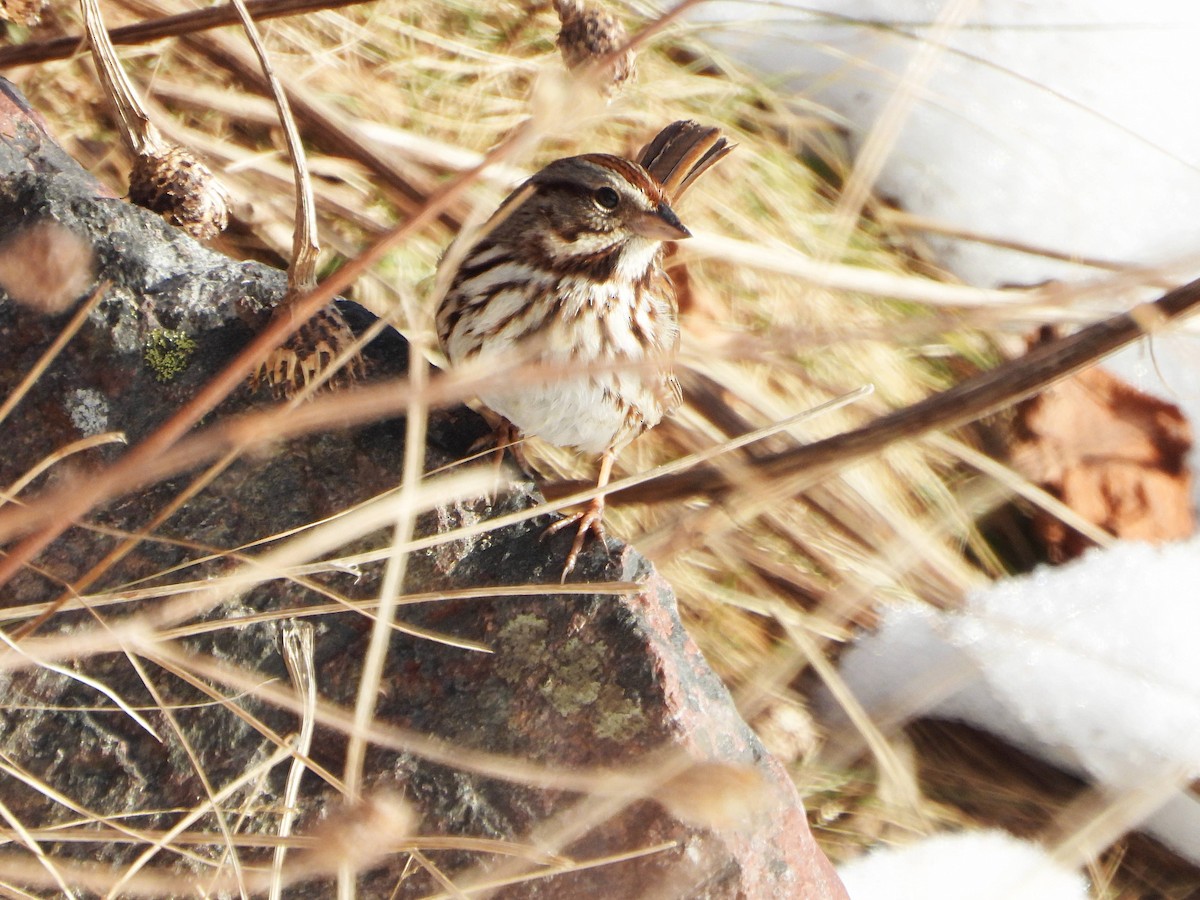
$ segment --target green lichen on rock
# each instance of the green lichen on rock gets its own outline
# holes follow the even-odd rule
[[[143,356],[146,366],[152,371],[159,382],[166,383],[173,380],[185,371],[196,349],[196,341],[181,330],[156,329],[150,333],[146,343]]]
[[[517,683],[528,669],[528,660],[538,659],[546,644],[548,625],[545,619],[531,614],[522,614],[515,617],[501,628],[497,637],[496,673],[510,684]]]
[[[564,643],[561,654],[553,661],[551,677],[540,687],[540,691],[561,715],[568,715],[596,702],[600,695],[599,677],[602,670],[606,646],[602,641],[590,646],[575,637]]]
[[[619,685],[606,677],[611,660],[608,645],[602,641],[589,643],[573,637],[549,654],[547,648],[548,623],[538,616],[525,614],[517,616],[503,627],[498,634],[496,672],[509,683],[517,683],[528,676],[531,660],[549,668],[537,689],[559,715],[569,717],[583,714],[593,718],[596,737],[621,741],[635,737],[645,726],[645,716],[638,701],[628,698]]]
[[[628,697],[617,683],[605,677],[611,662],[609,648],[605,642],[588,643],[572,637],[563,646],[552,667],[552,674],[539,689],[557,712],[565,717],[586,710],[595,720],[596,737],[621,741],[632,738],[645,727],[644,716],[639,704]]]
[[[607,684],[602,687],[599,700],[600,716],[595,728],[595,733],[599,738],[623,741],[631,739],[639,734],[646,725],[645,716],[640,704],[634,699],[627,698],[615,685]]]

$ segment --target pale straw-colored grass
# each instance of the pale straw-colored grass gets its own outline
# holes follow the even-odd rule
[[[910,743],[864,718],[838,681],[830,660],[878,603],[907,598],[947,606],[1003,567],[975,531],[975,520],[1015,495],[1059,513],[1055,501],[973,448],[962,433],[898,441],[870,459],[839,469],[793,498],[748,472],[748,458],[846,430],[926,396],[1016,347],[1012,335],[1044,322],[1079,321],[1118,308],[1169,272],[1098,269],[1095,283],[1080,289],[983,290],[929,277],[930,261],[892,248],[913,248],[902,218],[883,214],[869,195],[874,171],[850,168],[836,130],[705,46],[687,25],[674,24],[639,53],[640,78],[609,107],[571,92],[553,45],[554,15],[525,3],[383,1],[261,22],[261,31],[306,139],[324,251],[317,271],[357,254],[417,208],[398,183],[423,196],[505,146],[444,212],[393,245],[348,294],[390,320],[437,364],[431,326],[438,259],[463,222],[477,226],[519,179],[553,157],[595,150],[630,153],[671,119],[695,118],[721,125],[740,148],[692,189],[678,212],[697,237],[679,248],[690,286],[680,370],[697,388],[685,408],[622,455],[618,481],[698,453],[739,485],[717,506],[695,499],[638,506],[625,494],[610,511],[609,528],[648,553],[675,587],[686,624],[753,722],[779,707],[802,709],[801,686],[823,679],[852,712],[868,752],[865,766],[790,763],[831,856],[896,831],[921,831],[969,817],[920,793]],[[196,584],[177,571],[174,589],[131,585],[69,597],[63,609],[86,607],[96,616],[155,594],[155,610],[77,635],[27,638],[0,666],[65,665],[77,656],[130,648],[204,691],[216,703],[246,693],[353,736],[350,768],[318,775],[355,796],[365,742],[411,751],[474,771],[593,795],[559,826],[569,834],[672,778],[671,761],[622,781],[602,772],[565,772],[455,747],[373,721],[370,703],[338,710],[227,662],[183,657],[166,641],[223,623],[195,624],[195,616],[269,578],[294,578],[317,590],[309,575],[390,559],[387,584],[400,584],[406,553],[494,527],[493,522],[426,539],[412,534],[415,514],[446,498],[490,489],[474,472],[436,473],[353,511],[251,548],[205,548],[233,564],[223,578]],[[226,178],[254,240],[224,239],[230,253],[287,260],[292,242],[293,187],[273,111],[231,60],[249,53],[235,27],[117,50],[168,136],[200,150]],[[167,889],[148,864],[158,847],[212,866],[192,845],[224,841],[228,864],[210,869],[212,891],[272,884],[240,869],[236,850],[259,836],[197,836],[188,829],[236,788],[226,784],[181,816],[170,833],[150,833],[77,809],[80,824],[99,822],[118,840],[147,845],[140,863],[117,873],[41,858],[37,843],[86,837],[25,823],[10,834],[34,855],[0,859],[0,879],[52,889],[64,879],[95,891],[150,896]],[[204,464],[197,490],[236,453],[293,429],[431,407],[471,395],[471,373],[432,390],[419,377],[387,394],[365,392],[354,409],[320,399],[287,414],[268,413],[188,437],[118,487]],[[127,164],[85,55],[11,71],[67,149],[122,195]],[[437,598],[401,596],[382,605],[352,601],[322,586],[328,602],[313,613],[379,616],[369,671],[377,676],[394,605]],[[252,785],[266,766],[306,755],[257,720],[265,754],[236,786]],[[531,441],[534,458],[546,476],[586,477],[591,462]],[[117,0],[104,10],[111,26],[184,8],[162,0]],[[383,525],[395,530],[391,551],[328,558],[328,553]],[[587,864],[508,844],[499,849],[549,873]],[[838,195],[801,159],[801,149],[849,180],[854,196]],[[438,842],[398,832],[395,845],[440,879],[423,851]],[[904,94],[894,114],[871,139],[873,158],[885,158],[903,113]],[[1103,850],[1092,821],[1067,830],[1062,843]],[[271,846],[289,847],[288,864],[313,850],[303,836],[283,836]],[[345,146],[357,144],[386,159],[390,174],[377,177],[369,153],[348,160]],[[52,611],[40,603],[6,611],[14,625]],[[19,534],[40,520],[0,519],[0,532]],[[587,496],[585,492],[503,520],[517,521]],[[77,12],[62,8],[60,29],[78,30]],[[1103,823],[1105,841],[1115,836],[1116,803]],[[410,437],[420,444],[423,417],[410,414]],[[2,771],[28,781],[15,761],[0,760]],[[764,433],[746,448],[733,439],[760,428]],[[848,394],[853,402],[801,415]]]

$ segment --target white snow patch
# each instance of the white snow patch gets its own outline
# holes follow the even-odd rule
[[[1121,262],[1153,264],[1200,252],[1200,219],[1193,212],[1200,200],[1200,116],[1191,115],[1200,78],[1200,3],[1180,0],[978,0],[949,39],[888,157],[878,187],[910,211],[957,227],[1060,251]],[[946,4],[929,0],[806,0],[745,2],[699,4],[692,18],[716,23],[709,37],[753,69],[785,78],[800,102],[813,100],[837,112],[859,145],[896,89],[916,48],[931,37],[933,23]],[[1085,271],[1072,265],[990,247],[931,237],[943,264],[974,285],[1024,283],[1077,276]]]
[[[1057,568],[1044,567],[1027,576],[1005,580],[970,595],[963,610],[948,613],[911,605],[885,610],[879,630],[858,642],[841,660],[842,676],[872,714],[887,721],[923,713],[959,720],[991,732],[1119,793],[1145,787],[1175,772],[1200,778],[1200,673],[1195,646],[1200,630],[1200,607],[1194,589],[1200,582],[1200,538],[1161,547],[1125,542]],[[1189,794],[1179,794],[1143,825],[1149,831],[1193,860],[1200,861],[1200,806]]]
[[[971,596],[967,612],[947,617],[946,638],[978,663],[990,692],[1027,725],[1035,725],[1040,741],[1071,750],[1082,767],[1101,782],[1118,788],[1135,786],[1143,780],[1148,767],[1177,764],[1200,776],[1200,672],[1194,644],[1200,633],[1200,605],[1184,586],[1200,584],[1200,540],[1187,543],[1161,546],[1123,542],[1106,552],[1093,552],[1077,563],[1052,569],[1043,567],[1029,576],[1001,581]]]
[[[966,832],[959,834],[939,834],[905,846],[873,851],[840,867],[837,873],[853,900],[1075,900],[1087,900],[1087,883],[1082,876],[1057,863],[1035,844],[1017,839],[1005,832]]]
[[[1085,900],[1089,897],[1085,878],[1053,861],[1040,847],[1000,831],[980,831],[933,836],[906,846],[876,850],[839,868],[839,875],[852,900],[1029,900]]]

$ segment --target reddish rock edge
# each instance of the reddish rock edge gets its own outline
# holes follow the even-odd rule
[[[653,800],[635,802],[565,849],[581,860],[674,840],[673,850],[536,881],[491,894],[506,897],[842,898],[846,893],[811,836],[799,797],[782,767],[767,755],[680,624],[671,590],[635,550],[612,540],[584,554],[577,575],[580,581],[639,580],[646,589],[636,596],[589,595],[456,601],[404,608],[406,623],[485,642],[496,651],[484,656],[397,634],[390,649],[378,718],[466,746],[562,767],[602,766],[625,771],[667,746],[698,762],[719,761],[754,767],[768,786],[766,799],[742,825],[715,830],[684,825]],[[105,300],[6,423],[0,483],[9,484],[52,450],[97,430],[123,430],[133,444],[171,414],[246,341],[284,292],[279,272],[214,255],[145,212],[111,198],[50,139],[18,93],[0,80],[0,232],[50,218],[89,238],[96,249],[98,275],[113,282]],[[157,743],[120,712],[71,711],[103,700],[95,691],[43,669],[0,675],[7,704],[47,708],[0,717],[0,752],[94,813],[138,815],[128,820],[147,830],[171,828],[180,814],[151,811],[192,808],[205,794],[164,717],[147,715],[165,740]],[[403,451],[403,421],[283,443],[272,455],[240,460],[158,530],[162,535],[228,548],[335,512],[396,485]],[[396,788],[420,815],[419,833],[525,840],[541,824],[579,800],[579,796],[452,770],[410,753],[372,748],[367,757],[368,789]],[[555,583],[570,534],[542,544],[544,517],[412,558],[406,588],[411,591],[503,583]],[[263,737],[221,706],[179,710],[177,721],[213,785],[225,785],[262,757]],[[327,702],[352,707],[369,621],[343,613],[315,619],[320,693]],[[66,316],[49,319],[0,297],[0,394],[7,395],[58,332]],[[190,653],[227,660],[287,683],[275,625],[243,625],[183,641]],[[57,579],[75,579],[113,546],[111,537],[74,528],[38,558],[39,565]],[[471,412],[458,407],[433,416],[425,457],[430,469],[460,458],[483,427]],[[406,854],[396,854],[359,878],[359,896],[420,897],[439,889],[423,871],[402,879]],[[178,479],[112,502],[89,520],[128,530],[141,526],[187,482]],[[286,766],[279,766],[266,783],[229,799],[226,809],[250,808],[241,831],[272,834],[277,825]],[[438,510],[419,523],[425,533],[527,507],[539,498],[530,486],[499,499]],[[176,545],[144,543],[99,585],[110,586],[145,577],[201,554]],[[154,703],[123,655],[107,653],[74,664],[136,706]],[[76,814],[4,775],[5,804],[30,828],[78,819]],[[324,601],[295,583],[262,584],[211,619]],[[145,848],[132,845],[42,842],[43,850],[58,860],[121,868]],[[163,383],[147,364],[146,350],[164,329],[188,334],[196,349],[183,372]],[[309,831],[339,801],[335,792],[309,773],[303,784],[298,832]],[[367,348],[374,378],[404,373],[407,347],[391,331]],[[4,590],[3,607],[56,597],[59,583],[27,571]],[[166,702],[183,704],[208,699],[173,676],[150,665],[150,677]],[[376,595],[380,571],[320,579],[351,597]],[[295,732],[295,717],[250,697],[238,702],[281,735]],[[339,733],[318,729],[312,756],[337,773],[345,749]],[[450,875],[488,862],[480,855],[428,851]],[[149,868],[188,877],[205,867],[163,852]],[[122,450],[109,444],[73,458],[78,468],[111,463]],[[263,403],[244,389],[228,399],[209,421]],[[95,624],[83,613],[56,616],[45,634]],[[328,880],[291,886],[288,897],[328,897]],[[224,572],[223,564],[204,562],[175,577],[190,579]],[[217,831],[210,815],[191,829]],[[246,851],[244,864],[269,859]]]

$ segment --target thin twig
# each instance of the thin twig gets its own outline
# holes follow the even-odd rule
[[[192,33],[238,23],[238,14],[231,3],[153,19],[115,29],[108,33],[113,45],[136,45],[149,43],[163,38]],[[0,49],[0,69],[21,65],[69,58],[77,53],[86,39],[86,35],[67,35],[43,41],[32,41]],[[300,15],[315,11],[334,9],[366,2],[369,0],[250,0],[246,6],[255,19],[260,21],[280,17]]]
[[[158,155],[165,149],[161,138],[131,81],[121,65],[104,23],[98,0],[81,0],[86,32],[96,67],[106,94],[117,116],[120,134],[133,156]]]
[[[25,377],[0,406],[0,423],[2,423],[28,392],[83,324],[105,294],[110,284],[106,281],[100,283],[89,298],[81,304],[79,308]]]
[[[851,173],[844,186],[832,215],[832,227],[827,238],[826,260],[840,259],[863,209],[908,116],[916,104],[919,92],[925,85],[945,51],[944,45],[977,0],[950,0],[940,8],[928,40],[920,44],[912,56],[897,88],[872,126],[858,155]]]
[[[373,721],[382,683],[388,651],[392,640],[392,627],[410,556],[401,548],[411,541],[416,526],[417,500],[424,465],[428,403],[423,399],[430,366],[418,348],[410,352],[409,378],[413,389],[413,400],[407,410],[403,468],[393,532],[393,547],[385,568],[376,616],[364,659],[354,713],[355,729],[349,734],[343,775],[349,801],[356,802],[360,799],[367,743],[366,731]],[[339,898],[354,898],[354,869],[343,864],[338,871]]]
[[[212,811],[223,841],[223,846],[230,859],[241,898],[246,898],[245,875],[239,852],[223,806],[218,801],[209,776],[186,730],[180,723],[177,715],[166,702],[161,692],[153,682],[140,659],[134,653],[126,652],[126,658],[150,694],[156,711],[166,719],[200,782]]]
[[[316,284],[316,262],[320,249],[317,240],[317,226],[311,180],[308,171],[306,154],[285,92],[274,72],[270,59],[257,28],[243,0],[232,0],[247,36],[258,58],[261,69],[276,107],[285,138],[294,175],[296,208],[293,235],[293,251],[288,273],[289,296],[312,290]]]
[[[26,847],[37,859],[39,863],[50,875],[66,900],[75,900],[76,895],[71,890],[62,874],[58,869],[53,858],[47,856],[39,844],[28,832],[17,816],[0,799],[0,817],[9,824],[16,836],[18,841]]]

